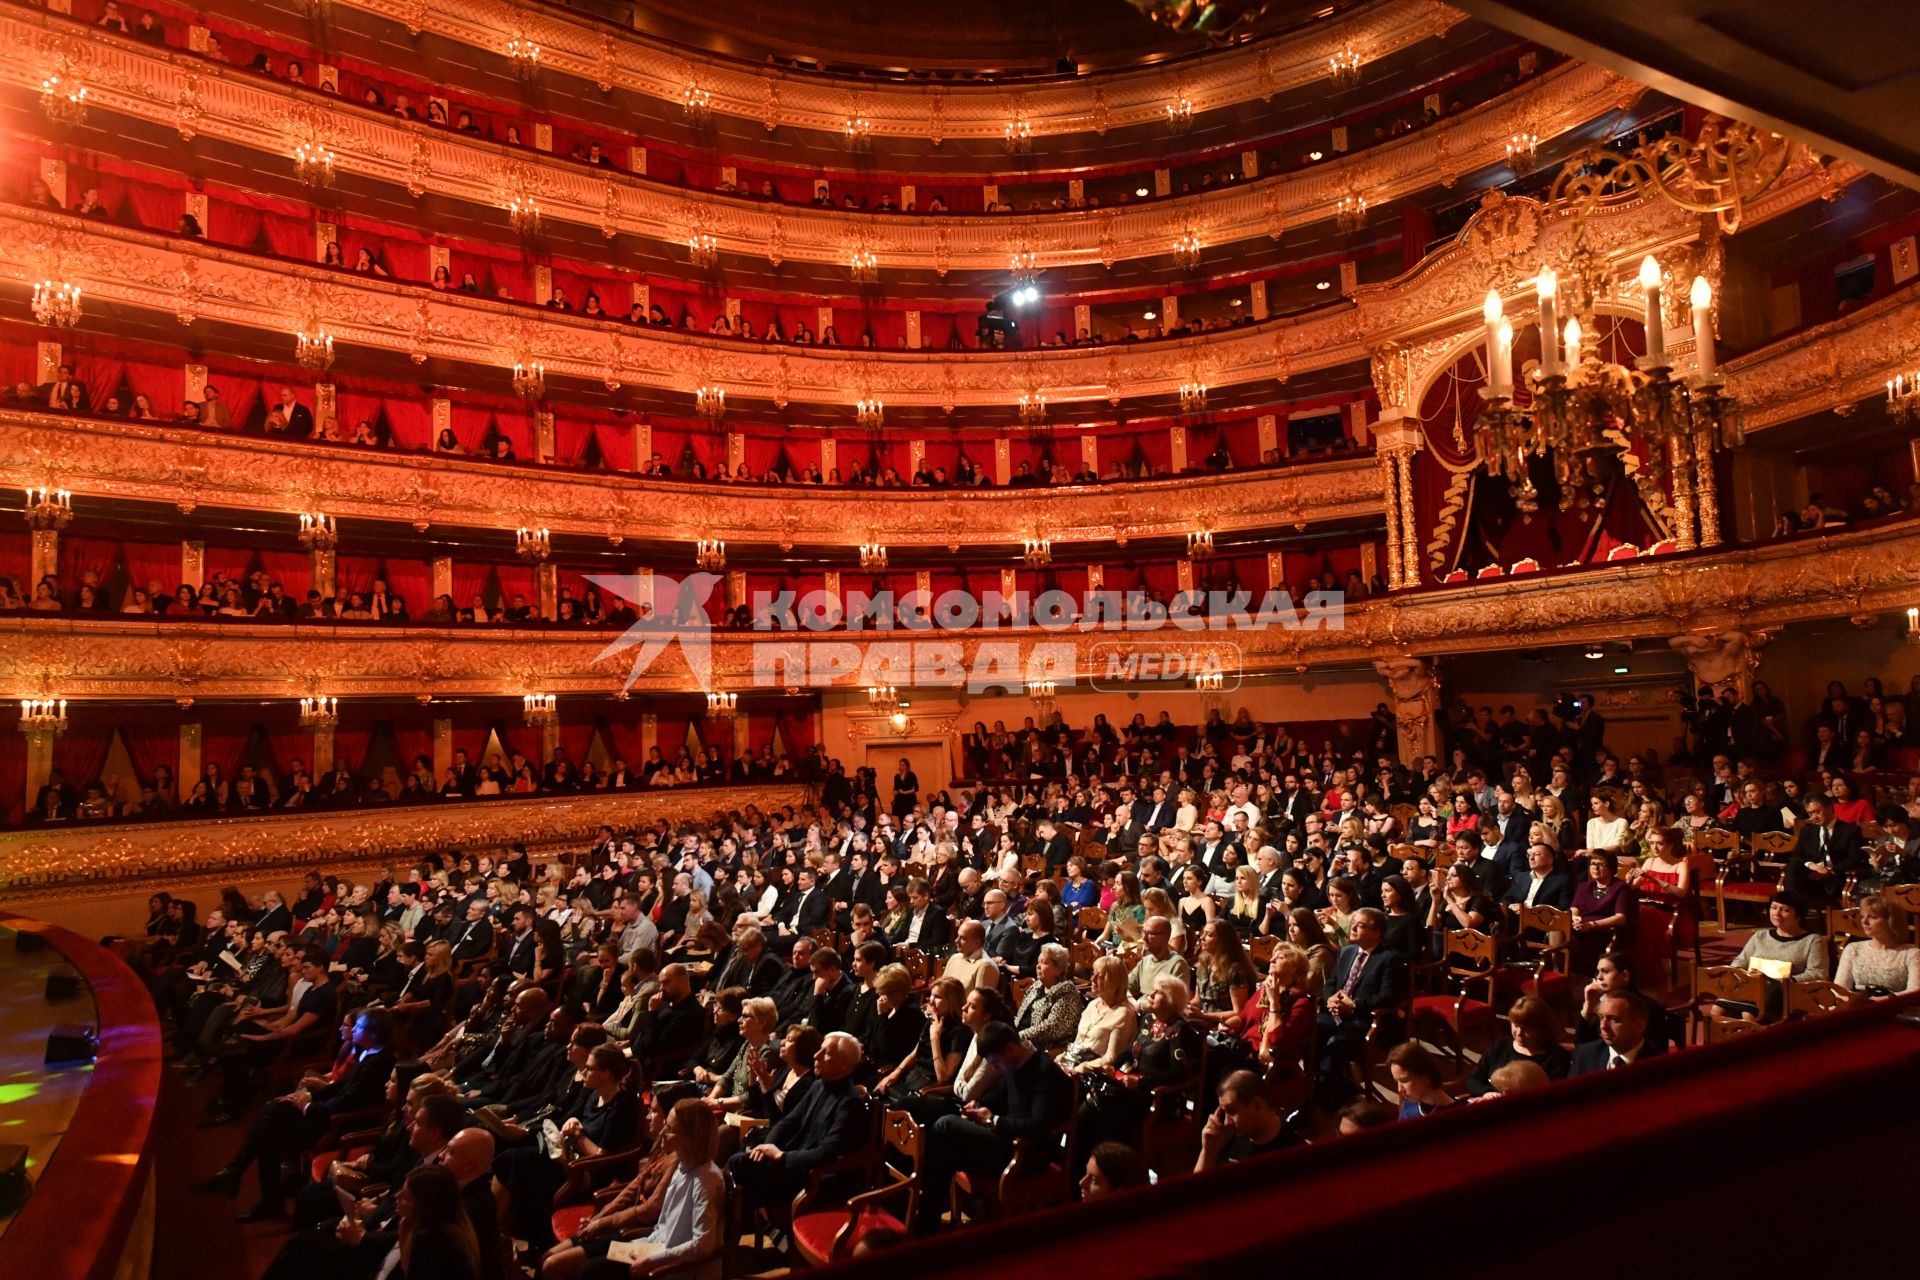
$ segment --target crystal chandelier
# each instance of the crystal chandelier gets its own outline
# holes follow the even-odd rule
[[[1038,273],[1037,262],[1037,251],[1030,247],[1022,246],[1011,252],[1009,259],[1010,270],[1014,278],[1016,290],[1024,288],[1033,284]]]
[[[526,195],[515,195],[510,198],[505,206],[510,229],[515,235],[530,236],[538,232],[541,220],[541,212],[538,203]]]
[[[296,333],[296,360],[301,367],[316,371],[323,371],[331,367],[334,361],[334,336],[324,329],[316,326],[311,333],[304,328]]]
[[[695,389],[694,397],[696,411],[702,419],[712,425],[718,425],[725,417],[725,391],[716,385],[703,385]]]
[[[880,399],[868,396],[856,401],[856,418],[858,426],[867,430],[878,430],[884,423],[884,405]]]
[[[1329,73],[1336,89],[1345,90],[1357,84],[1364,61],[1359,52],[1351,47],[1344,47],[1331,55],[1328,61]]]
[[[1023,549],[1023,562],[1030,567],[1043,567],[1052,563],[1051,545],[1050,540],[1043,537],[1030,537],[1024,540]]]
[[[1031,124],[1025,114],[1021,113],[1007,123],[1005,127],[1006,146],[1010,155],[1030,155],[1033,150],[1033,132]]]
[[[873,145],[872,136],[873,122],[861,114],[855,113],[850,115],[843,121],[843,131],[849,151],[858,154],[872,153]]]
[[[516,361],[511,371],[511,382],[514,393],[524,400],[538,400],[545,392],[545,372],[543,364],[529,359]]]
[[[68,526],[73,518],[71,495],[69,491],[42,487],[27,487],[25,491],[25,515],[29,528],[38,531],[58,531]]]
[[[1497,292],[1490,291],[1484,304],[1489,382],[1480,394],[1487,405],[1477,423],[1486,434],[1481,458],[1489,475],[1507,480],[1521,511],[1536,511],[1538,496],[1531,479],[1529,459],[1550,457],[1562,491],[1562,509],[1571,505],[1583,455],[1624,451],[1629,435],[1647,442],[1649,475],[1664,477],[1676,452],[1691,454],[1697,441],[1709,449],[1736,447],[1742,434],[1715,362],[1711,286],[1704,277],[1695,277],[1689,294],[1697,352],[1695,377],[1676,380],[1665,342],[1661,268],[1650,255],[1640,264],[1639,285],[1645,308],[1646,354],[1632,365],[1603,359],[1595,303],[1614,288],[1610,271],[1594,254],[1575,252],[1575,274],[1568,280],[1572,317],[1561,326],[1558,320],[1562,281],[1550,267],[1535,280],[1542,340],[1540,362],[1530,381],[1527,406],[1517,405],[1512,378],[1512,328]]]
[[[64,281],[42,280],[34,286],[31,303],[33,315],[38,323],[49,327],[71,328],[77,325],[81,312],[81,291],[79,286]]]
[[[1920,417],[1920,370],[1915,372],[1898,375],[1887,382],[1887,412],[1895,421],[1904,423]]]
[[[1190,133],[1194,125],[1194,105],[1190,97],[1185,93],[1181,93],[1165,106],[1165,115],[1168,126],[1173,132],[1181,134]]]
[[[1187,558],[1195,560],[1210,559],[1214,553],[1214,538],[1211,531],[1202,530],[1189,532],[1186,536]]]
[[[1204,694],[1213,693],[1221,693],[1224,689],[1224,673],[1217,670],[1211,670],[1198,673],[1193,677],[1193,685],[1196,691]]]
[[[1920,607],[1911,606],[1905,611],[1906,623],[1906,631],[1904,637],[1904,641],[1907,645],[1920,647]]]
[[[337,522],[331,517],[323,513],[304,513],[299,516],[300,524],[298,538],[301,546],[310,551],[325,551],[334,549],[338,542]]]
[[[869,572],[876,572],[886,569],[888,562],[888,553],[886,545],[875,542],[861,544],[859,551],[859,562],[862,569]]]
[[[900,703],[898,689],[890,684],[880,684],[868,687],[867,694],[870,707],[884,713],[891,713],[899,707]]]
[[[537,564],[546,561],[551,553],[551,538],[549,529],[522,527],[516,530],[516,554],[528,563]]]
[[[688,82],[684,89],[682,103],[684,115],[689,124],[696,128],[703,128],[709,123],[712,99],[710,91],[693,82]]]
[[[1177,268],[1183,271],[1194,271],[1200,266],[1203,243],[1196,230],[1188,227],[1174,242],[1172,253]]]
[[[551,694],[530,693],[523,695],[523,715],[525,723],[531,727],[545,728],[557,723],[557,697]]]
[[[298,180],[315,189],[330,187],[334,181],[336,156],[329,147],[317,142],[303,142],[295,146],[292,155],[295,174]]]
[[[1046,399],[1043,393],[1035,388],[1022,393],[1018,402],[1018,416],[1021,423],[1027,425],[1038,425],[1046,420]]]
[[[539,44],[521,36],[516,36],[509,40],[506,50],[507,55],[512,62],[517,76],[525,81],[531,79],[537,71],[541,52]]]
[[[338,722],[338,698],[333,696],[317,695],[301,698],[299,708],[299,723],[301,727],[311,729],[336,727]]]
[[[720,719],[730,719],[735,715],[739,696],[737,692],[723,691],[713,691],[706,694],[707,715],[711,718]]]
[[[1182,384],[1179,390],[1180,409],[1183,414],[1193,414],[1202,412],[1207,408],[1208,388],[1204,382],[1194,380]]]
[[[1506,144],[1506,153],[1509,168],[1517,172],[1523,168],[1529,168],[1536,162],[1540,140],[1537,134],[1530,130],[1523,130],[1511,136]]]
[[[1341,232],[1351,234],[1363,229],[1366,223],[1369,206],[1365,197],[1356,193],[1351,193],[1340,198],[1335,207],[1336,226]]]
[[[68,728],[67,701],[63,699],[40,698],[21,700],[21,716],[18,726],[20,732],[28,734],[45,734],[58,737]]]
[[[696,542],[695,562],[699,569],[718,572],[726,567],[726,551],[724,541],[716,539],[703,539]]]
[[[709,233],[696,233],[688,239],[689,259],[692,265],[699,270],[711,270],[718,264],[719,254],[717,239]]]
[[[41,101],[43,110],[50,122],[57,125],[74,126],[84,123],[87,113],[88,90],[72,78],[64,79],[58,75],[50,75],[43,80],[41,86]]]
[[[869,248],[861,247],[853,250],[849,256],[849,266],[851,275],[854,281],[862,283],[872,283],[879,279],[879,266],[877,254]]]

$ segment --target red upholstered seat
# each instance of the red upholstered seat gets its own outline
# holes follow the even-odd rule
[[[1550,1000],[1565,995],[1571,986],[1569,974],[1551,970],[1543,973],[1525,985],[1524,989],[1541,998]]]
[[[825,1260],[830,1258],[834,1240],[846,1222],[847,1212],[844,1206],[827,1211],[804,1214],[793,1220],[791,1231],[795,1244],[807,1255]],[[864,1235],[875,1229],[883,1228],[905,1233],[906,1225],[885,1209],[867,1207],[858,1215],[848,1247],[855,1246]]]
[[[324,1181],[331,1163],[336,1160],[350,1161],[368,1153],[372,1149],[366,1145],[343,1150],[328,1151],[315,1156],[311,1165],[311,1178],[315,1183]]]
[[[557,1210],[551,1215],[551,1227],[556,1240],[567,1240],[592,1216],[595,1206],[589,1203],[573,1205]]]
[[[1469,999],[1461,1000],[1452,995],[1417,996],[1413,1003],[1413,1010],[1416,1017],[1424,1015],[1450,1021],[1454,1018],[1457,1003],[1459,1023],[1464,1026],[1480,1024],[1491,1020],[1493,1011],[1491,1006],[1480,1000]]]

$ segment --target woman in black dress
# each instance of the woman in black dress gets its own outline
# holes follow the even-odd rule
[[[896,819],[903,819],[918,806],[920,785],[907,757],[901,757],[892,781],[893,796],[891,810]]]

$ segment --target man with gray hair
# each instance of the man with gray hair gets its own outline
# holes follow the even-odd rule
[[[761,1143],[731,1157],[726,1168],[749,1211],[759,1206],[774,1214],[784,1213],[814,1170],[859,1149],[867,1140],[871,1124],[868,1099],[853,1085],[852,1076],[864,1059],[861,1044],[853,1035],[838,1031],[826,1034],[813,1060],[816,1083],[793,1109],[774,1123]],[[838,1195],[845,1187],[826,1192]]]
[[[956,951],[948,960],[941,976],[959,981],[965,990],[997,988],[1001,973],[985,949],[986,927],[980,920],[965,920],[958,927],[956,934]]]

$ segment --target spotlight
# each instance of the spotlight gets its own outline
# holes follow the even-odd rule
[[[1319,291],[1325,291],[1331,288],[1331,282],[1322,280],[1316,283],[1315,288]]]
[[[1604,657],[1604,650],[1601,646],[1593,645],[1586,648],[1584,656],[1590,660],[1599,660]]]
[[[1142,317],[1144,320],[1151,321],[1157,319],[1157,312],[1153,311],[1147,311],[1142,313]]]
[[[1146,198],[1150,192],[1147,187],[1137,187],[1134,193],[1136,198]]]

